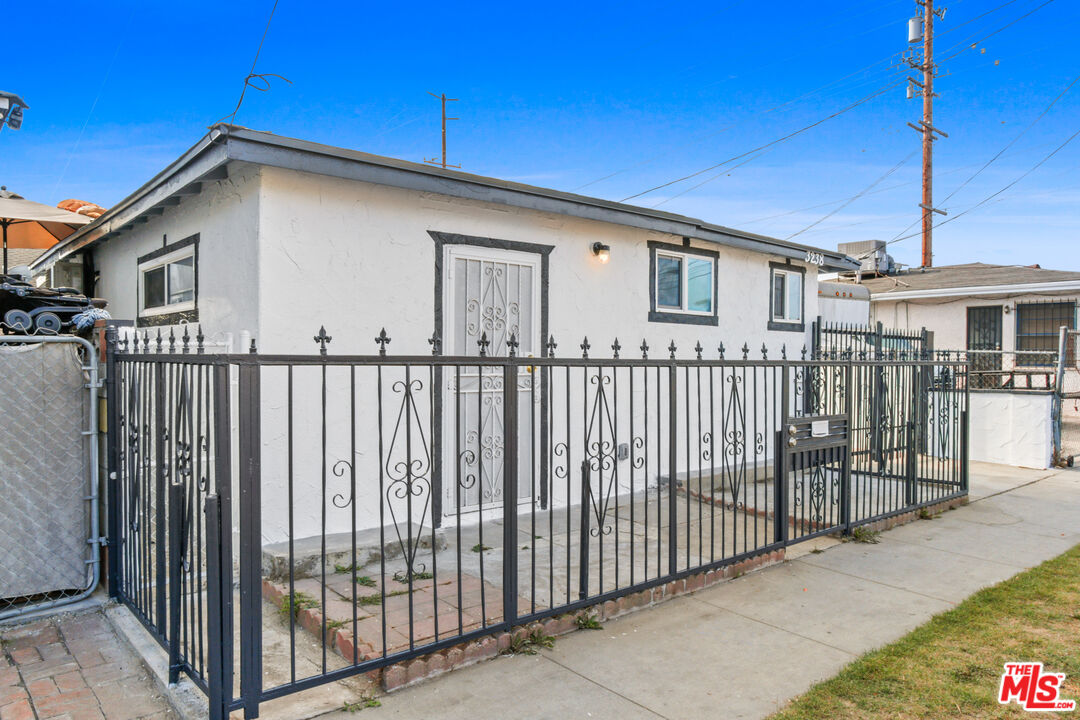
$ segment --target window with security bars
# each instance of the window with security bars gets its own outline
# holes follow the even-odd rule
[[[1059,327],[1064,326],[1071,330],[1076,329],[1076,301],[1057,301],[1051,302],[1016,304],[1016,349],[1023,352],[1017,355],[1016,365],[1028,367],[1054,366],[1058,348],[1059,336]],[[1075,351],[1070,347],[1068,353],[1067,362],[1075,363]],[[1023,354],[1031,352],[1045,352],[1046,354]]]

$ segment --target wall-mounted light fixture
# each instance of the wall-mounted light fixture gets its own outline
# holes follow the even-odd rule
[[[594,242],[591,248],[592,252],[601,264],[606,264],[610,258],[610,246],[599,242]]]

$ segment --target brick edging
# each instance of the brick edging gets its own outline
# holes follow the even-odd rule
[[[500,633],[456,646],[408,661],[391,665],[382,670],[382,684],[385,691],[390,692],[449,671],[495,657],[511,648],[515,640],[523,640],[535,632],[556,637],[580,630],[577,623],[579,617],[592,617],[598,621],[607,621],[734,578],[770,565],[781,563],[785,560],[785,549],[780,549],[758,555],[712,570],[695,574],[612,600],[517,627],[513,631]]]

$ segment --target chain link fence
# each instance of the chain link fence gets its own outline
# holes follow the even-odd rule
[[[81,599],[93,591],[99,578],[97,440],[97,409],[98,363],[94,348],[84,339],[68,336],[41,337],[0,335],[0,399],[4,404],[0,417],[0,577],[0,620]]]

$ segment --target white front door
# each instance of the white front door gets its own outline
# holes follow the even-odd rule
[[[540,328],[541,258],[537,254],[464,245],[445,246],[444,321],[445,354],[457,356],[480,357],[482,341],[488,357],[506,357],[511,336],[519,343],[517,354],[523,357],[540,355]],[[503,500],[504,451],[503,384],[502,368],[483,365],[444,369],[445,447],[444,486],[447,514],[502,504]],[[517,376],[519,413],[519,498],[526,501],[532,497],[532,457],[533,405],[539,398],[539,388],[533,389],[533,374],[523,367]]]

